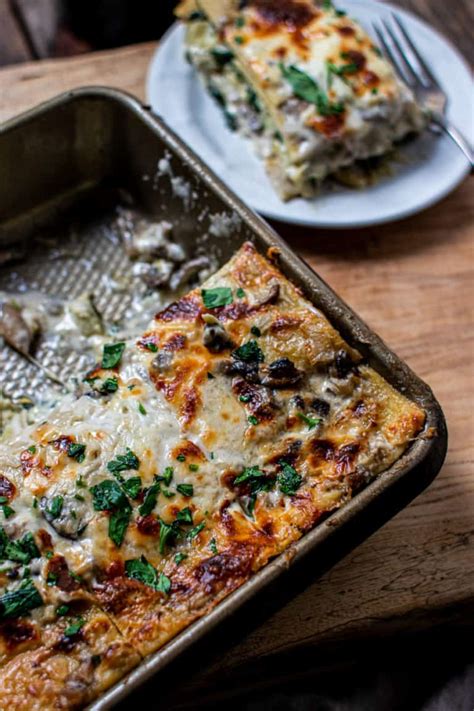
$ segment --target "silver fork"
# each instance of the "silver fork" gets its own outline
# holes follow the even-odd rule
[[[461,149],[471,165],[471,171],[474,167],[472,148],[464,137],[449,120],[446,115],[447,99],[446,95],[427,64],[420,54],[410,37],[404,23],[392,12],[392,18],[399,31],[395,33],[389,23],[382,19],[379,24],[373,23],[373,28],[386,56],[393,65],[399,76],[413,91],[418,102],[429,114],[431,121],[431,126],[444,131]]]

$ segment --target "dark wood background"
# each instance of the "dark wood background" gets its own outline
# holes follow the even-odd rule
[[[0,0],[0,66],[40,58],[69,56],[88,52],[97,49],[105,49],[147,41],[159,38],[172,21],[174,0]],[[420,15],[451,40],[471,63],[473,58],[474,36],[474,0],[398,0],[397,4]]]

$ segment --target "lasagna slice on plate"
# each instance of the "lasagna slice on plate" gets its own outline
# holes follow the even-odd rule
[[[278,194],[285,200],[297,196],[312,197],[326,176],[334,176],[342,183],[357,186],[366,184],[374,178],[373,159],[388,153],[399,140],[424,128],[426,119],[418,106],[410,89],[399,80],[393,68],[360,25],[329,2],[316,3],[311,0],[200,0],[193,2],[186,0],[177,8],[177,14],[186,21],[186,56],[199,73],[208,90],[222,108],[229,127],[252,139]]]

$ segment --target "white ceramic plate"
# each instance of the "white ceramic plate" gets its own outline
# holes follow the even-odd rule
[[[179,24],[172,27],[160,43],[151,63],[147,80],[148,103],[243,201],[261,214],[281,221],[318,227],[345,228],[371,225],[395,220],[417,212],[435,203],[455,188],[469,171],[468,163],[462,153],[447,137],[435,135],[428,131],[399,151],[402,160],[395,165],[391,175],[370,188],[359,190],[340,188],[325,189],[314,200],[295,199],[285,203],[275,193],[260,161],[253,152],[251,143],[227,129],[220,109],[205,90],[195,72],[184,59],[184,28]],[[472,87],[469,69],[454,47],[429,26],[414,16],[391,5],[370,0],[336,0],[337,7],[346,10],[371,32],[371,22],[382,17],[389,17],[392,10],[404,19],[412,37],[432,68],[449,97],[448,115],[457,128],[472,140]]]

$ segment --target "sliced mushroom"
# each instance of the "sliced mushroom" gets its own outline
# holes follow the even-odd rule
[[[54,499],[60,496],[43,497],[40,501],[40,508],[43,516],[59,535],[65,538],[75,540],[79,538],[82,532],[93,516],[87,503],[76,499],[73,495],[67,494],[60,497],[62,500],[59,513],[55,512]]]
[[[34,335],[19,310],[10,304],[6,303],[0,304],[0,335],[5,339],[6,343],[23,355],[27,356],[29,355]]]
[[[172,351],[160,350],[157,354],[153,359],[151,364],[151,368],[153,372],[158,373],[169,370],[172,364],[173,359],[174,355]]]
[[[94,302],[93,294],[85,292],[68,304],[66,309],[77,328],[82,335],[86,337],[90,337],[94,335],[101,335],[105,332],[101,314],[99,312]]]
[[[234,344],[231,338],[222,324],[212,314],[203,314],[202,318],[205,322],[203,340],[204,344],[209,351],[214,353],[218,353],[229,348],[233,348]]]
[[[272,304],[276,303],[279,297],[280,293],[280,284],[277,282],[273,282],[269,287],[263,294],[259,295],[255,301],[252,305],[253,308],[258,308],[268,304]]]
[[[266,387],[277,388],[284,388],[293,387],[299,384],[303,377],[303,373],[295,367],[294,363],[289,359],[284,357],[274,361],[269,365],[261,381]]]
[[[236,359],[222,361],[219,365],[219,370],[224,374],[230,376],[240,376],[249,382],[254,383],[260,383],[259,374],[259,366],[258,362],[247,362]]]
[[[185,285],[201,271],[201,270],[209,268],[210,264],[209,258],[205,256],[200,256],[188,261],[179,268],[172,276],[170,280],[170,288],[175,291]]]
[[[357,367],[351,358],[349,354],[345,350],[341,349],[337,353],[335,357],[334,363],[331,369],[331,375],[332,375],[340,379],[345,379],[353,371],[357,371]]]

